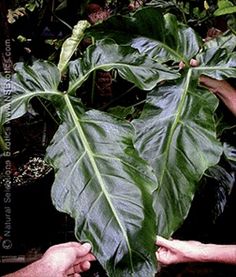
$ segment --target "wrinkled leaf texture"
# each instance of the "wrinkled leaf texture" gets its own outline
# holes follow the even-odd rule
[[[12,89],[11,101],[6,103],[4,97],[1,98],[1,124],[9,120],[8,108],[11,108],[10,118],[17,118],[26,112],[30,99],[36,96],[44,97],[52,102],[55,106],[62,122],[53,139],[52,144],[48,148],[47,158],[55,168],[55,180],[52,190],[52,198],[57,209],[71,215],[76,220],[76,235],[79,240],[87,240],[92,242],[94,253],[110,276],[153,276],[156,270],[155,253],[155,216],[152,206],[152,193],[156,187],[156,180],[150,167],[139,156],[133,145],[133,129],[131,125],[118,120],[101,112],[91,110],[88,114],[84,114],[84,108],[78,99],[57,90],[60,73],[56,66],[45,62],[35,62],[32,67],[18,64],[16,68],[17,72],[12,79]],[[1,77],[2,89],[7,80]],[[5,91],[1,90],[2,97]]]
[[[216,138],[213,114],[217,104],[217,100],[212,94],[205,90],[197,88],[191,81],[190,72],[186,77],[179,81],[179,83],[166,85],[152,91],[148,96],[141,118],[134,122],[137,132],[136,146],[143,157],[150,162],[155,171],[159,183],[159,187],[154,194],[154,205],[157,215],[157,233],[161,234],[168,237],[181,225],[188,212],[199,181],[206,169],[217,163],[222,152],[221,146]]]
[[[235,76],[235,57],[223,49],[207,50],[207,54],[201,53],[198,57],[202,64],[194,69],[188,67],[188,61],[200,51],[201,45],[198,37],[192,29],[181,24],[171,15],[162,16],[159,10],[151,8],[145,8],[138,11],[131,17],[114,17],[103,24],[113,24],[112,33],[102,27],[101,33],[96,29],[97,36],[111,38],[119,43],[132,45],[133,50],[128,46],[119,46],[108,40],[97,42],[96,46],[90,46],[81,59],[71,62],[69,66],[70,84],[67,93],[57,92],[59,71],[55,74],[55,67],[49,65],[49,72],[45,63],[34,63],[34,67],[22,67],[17,73],[14,92],[12,96],[12,118],[23,114],[31,97],[41,95],[52,101],[56,106],[63,123],[59,128],[48,151],[48,158],[54,165],[56,173],[52,196],[55,205],[60,210],[68,213],[76,219],[76,234],[79,239],[86,239],[93,242],[95,254],[111,276],[152,276],[155,271],[154,242],[155,238],[155,218],[152,207],[151,194],[154,193],[154,206],[158,220],[157,230],[159,234],[170,236],[182,222],[188,211],[199,180],[207,168],[217,163],[222,152],[222,148],[216,137],[213,115],[218,102],[215,97],[203,88],[197,86],[198,76],[202,73],[212,77],[222,78]],[[73,97],[76,91],[88,78],[91,72],[98,69],[109,70],[115,67],[122,78],[132,82],[141,89],[150,90],[142,116],[133,123],[136,129],[136,146],[141,156],[149,162],[155,172],[158,182],[158,188],[150,167],[139,156],[133,145],[134,131],[129,123],[125,123],[110,115],[93,110],[85,112],[80,102]],[[182,78],[174,81],[180,75],[156,61],[178,63],[181,59],[187,65],[182,74]],[[4,98],[1,104],[1,122],[9,119],[6,115],[8,104]],[[159,87],[155,86],[161,80],[172,80]],[[102,212],[98,207],[107,210]],[[5,82],[1,77],[1,85]]]
[[[229,52],[235,51],[234,50],[236,46],[236,35],[227,31],[223,34],[219,36],[218,35],[215,39],[211,39],[205,42],[204,45],[204,49],[217,48],[223,48],[227,49],[228,53]]]
[[[163,15],[159,9],[149,7],[137,11],[131,17],[125,16],[113,16],[105,22],[89,29],[87,31],[98,39],[102,37],[113,38],[118,43],[131,45],[142,53],[146,53],[152,59],[164,62],[172,62],[174,66],[182,60],[186,66],[180,80],[170,82],[153,89],[148,95],[141,118],[134,121],[137,134],[136,146],[143,158],[150,162],[160,183],[154,197],[154,205],[157,215],[157,233],[169,237],[182,223],[188,212],[195,192],[198,186],[199,181],[206,170],[211,166],[217,164],[222,153],[222,147],[216,136],[216,129],[214,117],[214,112],[218,104],[216,97],[203,88],[197,86],[199,74],[205,74],[210,77],[220,79],[235,76],[235,54],[230,54],[234,48],[235,42],[235,35],[225,35],[203,45],[195,31],[189,27],[177,21],[175,16],[170,14]],[[200,66],[193,69],[189,68],[189,62],[192,57],[200,61]]]
[[[26,113],[29,107],[29,102],[31,98],[38,96],[50,99],[54,96],[61,96],[61,92],[57,92],[57,88],[60,81],[60,73],[53,63],[42,61],[40,62],[35,62],[31,67],[23,64],[24,63],[17,63],[14,68],[16,72],[11,78],[6,78],[2,75],[0,75],[0,121],[1,125],[8,121],[12,119],[18,118]]]
[[[76,235],[78,239],[91,241],[93,245],[93,251],[110,276],[152,276],[156,273],[155,249],[155,236],[156,230],[155,215],[152,205],[152,192],[156,189],[157,183],[151,168],[138,154],[133,145],[134,130],[130,123],[124,122],[104,113],[92,110],[85,113],[83,106],[78,99],[73,97],[74,89],[79,87],[93,70],[108,68],[102,50],[103,43],[100,43],[98,48],[90,48],[87,53],[97,59],[82,59],[75,61],[73,65],[80,73],[76,79],[76,71],[71,74],[71,86],[66,93],[59,92],[57,88],[60,80],[60,72],[54,65],[44,62],[35,62],[32,67],[18,64],[11,83],[14,88],[11,98],[11,103],[1,103],[1,114],[5,116],[8,105],[11,105],[11,118],[19,117],[27,111],[27,106],[31,98],[35,96],[41,96],[51,101],[55,106],[62,122],[58,129],[48,150],[47,158],[51,161],[55,169],[55,180],[52,190],[52,199],[57,209],[68,213],[76,220]],[[141,83],[144,90],[154,86],[152,73],[156,73],[155,83],[159,81],[158,77],[159,67],[145,55],[138,59],[136,50],[126,48],[123,61],[120,48],[110,42],[104,46],[104,51],[107,55],[107,48],[115,56],[120,54],[120,59],[117,63],[113,60],[108,59],[109,68],[119,68],[121,61],[126,69],[121,71],[123,78],[134,82],[138,87]],[[130,75],[135,68],[135,78],[130,79]],[[170,73],[171,79],[179,76],[175,73]],[[2,118],[2,124],[8,118]],[[83,69],[84,63],[86,63],[86,70]],[[130,63],[131,70],[127,70]],[[141,71],[143,65],[145,73]],[[1,83],[7,80],[2,78]],[[150,83],[145,79],[151,79]],[[98,50],[99,54],[93,53]]]
[[[144,54],[141,54],[136,50],[128,46],[123,46],[117,45],[114,41],[109,39],[110,40],[102,40],[97,42],[96,45],[92,45],[88,47],[83,57],[77,60],[73,61],[69,64],[70,81],[70,85],[69,89],[70,93],[74,93],[85,81],[93,71],[101,69],[108,71],[114,68],[118,71],[119,75],[126,80],[135,84],[139,88],[145,90],[149,90],[156,86],[157,83],[166,80],[175,79],[179,77],[178,73],[159,63],[151,59]]]
[[[137,152],[134,148],[132,140],[134,131],[130,125],[101,112],[92,110],[83,114],[73,106],[73,102],[65,95],[65,112],[63,116],[63,123],[54,137],[52,144],[48,149],[48,157],[57,170],[56,179],[52,191],[52,195],[55,206],[60,210],[69,214],[76,220],[76,235],[79,240],[88,240],[92,242],[93,251],[107,271],[112,276],[152,276],[156,270],[155,266],[154,247],[156,225],[154,212],[152,208],[152,192],[156,186],[155,178],[151,170],[143,160],[139,157]]]
[[[147,102],[144,108],[143,113],[140,119],[136,121],[137,137],[137,147],[144,158],[149,161],[152,166],[155,170],[159,183],[159,187],[154,198],[154,206],[157,213],[158,229],[158,233],[169,237],[182,223],[188,212],[199,181],[206,170],[213,165],[217,164],[222,153],[222,146],[216,136],[216,129],[214,117],[214,112],[219,102],[214,95],[203,88],[197,87],[197,80],[201,73],[213,78],[220,79],[230,77],[234,77],[236,72],[236,63],[235,53],[230,54],[224,49],[218,48],[216,49],[209,49],[196,57],[200,62],[200,67],[188,68],[183,79],[160,87],[148,94]]]
[[[100,39],[105,37],[114,39],[119,44],[125,44],[130,45],[134,48],[139,50],[140,53],[145,53],[151,58],[162,62],[173,61],[178,63],[182,61],[188,64],[191,58],[198,53],[200,43],[200,39],[193,29],[177,21],[176,16],[169,14],[163,15],[159,9],[150,7],[148,7],[137,11],[132,17],[128,16],[122,16],[120,15],[111,17],[103,23],[87,29],[86,32],[94,36],[95,38]]]

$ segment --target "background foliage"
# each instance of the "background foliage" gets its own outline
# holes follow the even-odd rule
[[[201,73],[216,79],[234,78],[236,71],[234,1],[147,1],[140,2],[118,1],[96,2],[85,1],[78,3],[68,1],[14,1],[7,5],[7,20],[10,25],[9,31],[15,51],[12,60],[15,64],[11,82],[11,102],[7,102],[4,94],[8,81],[4,73],[4,63],[2,59],[1,94],[1,113],[2,135],[4,142],[4,125],[9,120],[7,111],[11,110],[11,119],[19,118],[29,111],[33,98],[38,97],[42,109],[46,109],[58,124],[53,138],[46,149],[46,159],[55,169],[55,179],[52,189],[52,201],[58,210],[67,213],[75,219],[75,233],[78,240],[88,240],[92,243],[94,254],[110,276],[153,276],[156,272],[155,249],[155,233],[169,237],[181,226],[189,211],[195,193],[203,182],[205,175],[221,180],[221,176],[226,176],[219,187],[222,196],[218,198],[214,220],[223,212],[234,181],[234,176],[223,169],[220,163],[222,159],[235,164],[235,145],[224,133],[235,129],[234,122],[219,104],[218,99],[205,88],[199,85],[198,80]],[[200,62],[199,66],[191,67],[189,62],[193,57]],[[209,27],[218,27],[218,23],[222,28],[209,33]],[[180,60],[186,64],[184,69],[179,68]]]

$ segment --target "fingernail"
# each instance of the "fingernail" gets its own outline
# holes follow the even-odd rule
[[[91,244],[87,243],[85,243],[82,245],[84,249],[89,250],[87,251],[91,250]]]

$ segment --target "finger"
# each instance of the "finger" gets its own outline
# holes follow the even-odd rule
[[[208,83],[206,84],[210,83],[211,84],[214,79],[213,79],[210,77],[204,75],[200,75],[199,79],[200,83]]]
[[[61,248],[62,251],[73,251],[75,255],[75,259],[83,258],[87,255],[88,255],[91,249],[91,245],[88,243],[81,244],[76,242],[69,242],[65,244],[63,244],[63,246]]]
[[[80,277],[82,276],[78,273],[67,273],[66,276],[69,277]]]
[[[184,62],[182,61],[180,61],[179,64],[179,68],[180,70],[184,68],[185,66]]]
[[[200,83],[201,84],[202,84],[208,87],[209,88],[214,88],[218,86],[219,86],[219,85],[221,81],[212,78],[204,75],[200,75],[199,79]]]
[[[193,59],[190,60],[190,65],[193,67],[195,67],[199,66],[199,62],[197,60]]]
[[[165,247],[168,248],[172,248],[172,246],[173,240],[169,240],[164,238],[160,236],[156,236],[156,245],[159,246]]]
[[[56,251],[55,250],[67,251],[65,250],[71,251],[73,250],[75,254],[75,259],[86,256],[90,251],[91,249],[91,245],[88,243],[80,244],[82,243],[74,242],[69,242],[54,246],[48,249],[50,250],[46,252],[51,252],[52,250]]]
[[[157,251],[156,250],[155,254],[158,261],[160,262],[160,253]]]
[[[74,262],[74,266],[73,266],[67,271],[69,275],[70,274],[71,274],[75,272],[75,267],[77,270],[77,272],[82,272],[82,270],[86,270],[84,268],[84,264],[86,268],[86,266],[89,262],[89,266],[90,268],[90,263],[91,261],[95,261],[96,260],[95,256],[90,253],[86,255],[87,256],[80,257]],[[82,264],[82,269],[81,267]]]
[[[66,276],[69,277],[80,277],[82,276],[78,273],[67,273]]]
[[[86,261],[82,262],[78,264],[77,264],[72,267],[67,271],[67,275],[70,275],[76,273],[80,273],[88,270],[91,266],[90,262],[89,261]]]
[[[91,249],[91,245],[90,244],[86,242],[87,243],[82,244],[78,242],[75,242],[71,241],[73,242],[60,243],[62,244],[55,245],[49,248],[51,249],[49,250],[54,249],[59,249],[72,248],[76,249],[77,252],[79,256],[82,255],[82,256],[87,254]]]
[[[81,243],[77,242],[67,242],[65,243],[61,243],[50,247],[49,249],[60,249],[70,247],[80,247],[81,245]]]
[[[78,258],[86,255],[90,252],[91,248],[91,245],[89,243],[85,243],[80,246],[76,248],[77,252],[77,256]]]
[[[95,261],[96,259],[96,257],[91,253],[90,252],[87,256],[87,260],[90,261]]]
[[[91,263],[88,261],[86,261],[80,264],[80,269],[81,271],[79,272],[83,272],[89,270],[91,266]]]
[[[72,267],[68,269],[67,274],[71,274],[75,272],[81,272],[88,270],[87,268],[86,270],[86,267],[87,265],[89,269],[90,267],[90,263],[91,261],[95,261],[96,260],[95,256],[89,253],[89,254],[85,255],[87,256],[80,257],[75,261],[73,266]],[[76,268],[76,271],[75,270]]]
[[[168,264],[168,261],[166,257],[167,257],[167,251],[165,249],[161,249],[161,251],[157,251],[155,252],[156,258],[158,262],[164,265]]]
[[[94,255],[90,253],[88,253],[88,254],[77,258],[74,263],[74,264],[78,264],[83,262],[86,261],[95,261],[96,259]]]

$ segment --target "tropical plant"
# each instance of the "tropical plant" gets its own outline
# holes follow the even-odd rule
[[[219,79],[235,77],[236,69],[235,36],[229,32],[203,45],[201,38],[193,29],[177,21],[173,14],[163,14],[158,8],[147,7],[139,10],[131,16],[117,15],[91,28],[84,20],[79,22],[71,38],[63,45],[59,67],[47,61],[35,61],[31,66],[20,63],[15,64],[15,72],[10,81],[1,75],[1,100],[0,117],[2,126],[11,119],[22,116],[28,109],[31,99],[35,97],[42,98],[52,103],[60,119],[60,124],[47,150],[46,159],[55,168],[55,179],[52,189],[52,200],[58,210],[67,213],[75,219],[75,233],[78,240],[89,241],[93,244],[93,252],[110,276],[154,276],[156,271],[155,248],[155,237],[157,233],[168,237],[180,226],[187,215],[195,192],[205,171],[219,162],[224,150],[228,149],[228,153],[233,153],[235,148],[222,143],[217,136],[217,127],[215,115],[219,100],[205,88],[198,85],[198,78],[202,74]],[[136,105],[139,111],[128,120],[109,112],[91,108],[80,100],[83,86],[94,80],[94,76],[99,70],[113,72],[117,82],[124,80],[147,95],[144,105]],[[78,59],[68,62],[81,38],[86,36],[93,37],[93,42]],[[189,62],[193,57],[199,61],[199,66],[191,67]],[[177,67],[180,61],[185,62],[185,68],[181,70]],[[66,75],[69,81],[67,88],[63,83]],[[11,99],[7,98],[6,89],[11,91]],[[86,93],[93,94],[93,88]]]
[[[215,26],[218,17],[224,16],[224,22],[226,26],[222,26],[222,23],[220,28],[228,28],[235,33],[236,27],[234,14],[236,10],[235,4],[235,0],[231,1],[227,0],[200,0],[196,1],[176,0],[170,0],[166,1],[160,0],[152,0],[147,2],[147,5],[149,5],[157,7],[162,8],[163,12],[169,12],[175,14],[178,18],[178,19],[186,24],[188,24],[199,31],[202,35],[211,27]]]

